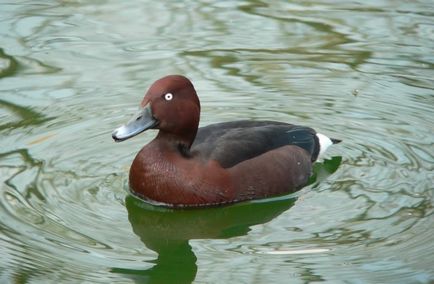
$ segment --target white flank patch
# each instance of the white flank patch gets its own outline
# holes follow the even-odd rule
[[[324,135],[319,133],[316,134],[319,140],[320,148],[319,156],[323,155],[327,148],[331,146],[333,143],[331,139]]]

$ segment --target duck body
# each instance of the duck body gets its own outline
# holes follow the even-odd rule
[[[173,207],[195,207],[214,206],[290,193],[299,189],[307,183],[312,171],[312,164],[326,147],[337,141],[316,133],[312,128],[272,121],[238,121],[214,124],[198,129],[200,104],[193,86],[189,80],[183,76],[171,75],[156,81],[150,88],[141,104],[142,110],[125,125],[114,131],[112,135],[115,141],[123,141],[147,129],[159,129],[158,135],[140,150],[130,168],[129,180],[131,192],[143,200],[156,204]]]

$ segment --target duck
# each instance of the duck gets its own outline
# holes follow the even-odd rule
[[[150,129],[158,130],[156,136],[138,152],[131,165],[129,173],[129,187],[132,195],[144,201],[155,205],[177,208],[221,206],[256,199],[262,199],[292,193],[304,187],[312,173],[312,165],[329,146],[340,142],[317,132],[309,127],[274,121],[239,120],[212,124],[199,128],[201,105],[193,84],[187,77],[180,75],[169,75],[155,81],[149,88],[140,104],[139,111],[125,124],[112,131],[112,138],[117,142],[124,141]]]

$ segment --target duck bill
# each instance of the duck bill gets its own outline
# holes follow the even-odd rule
[[[124,125],[116,129],[112,133],[112,137],[116,142],[120,142],[130,138],[148,129],[155,127],[159,122],[154,118],[152,113],[150,103],[146,106],[137,113]]]

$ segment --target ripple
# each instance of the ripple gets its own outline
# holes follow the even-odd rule
[[[6,54],[2,48],[0,48],[0,78],[11,76],[17,71],[17,62],[15,58]]]

